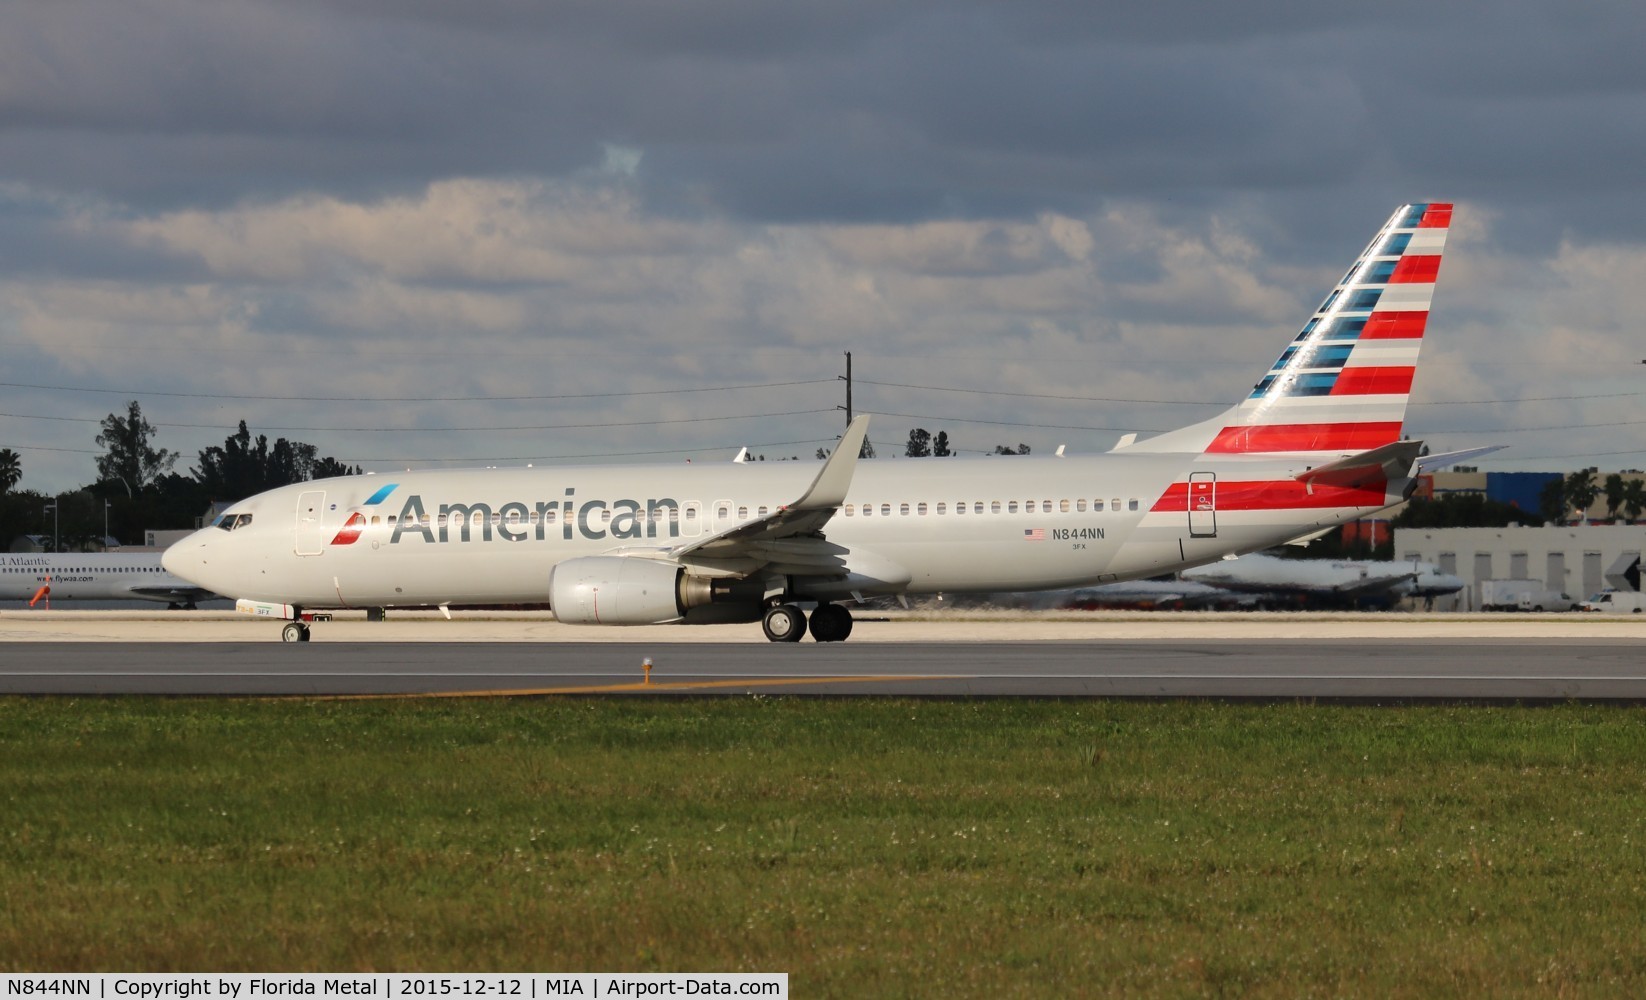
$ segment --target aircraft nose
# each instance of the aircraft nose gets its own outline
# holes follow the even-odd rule
[[[161,556],[162,567],[169,573],[192,583],[200,584],[199,577],[206,564],[205,552],[207,539],[203,538],[204,530],[190,535],[173,544]]]

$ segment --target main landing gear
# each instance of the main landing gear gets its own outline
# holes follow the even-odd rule
[[[807,615],[800,608],[792,604],[779,604],[768,609],[762,620],[763,631],[769,640],[775,642],[799,642],[808,629]],[[820,642],[843,642],[852,632],[853,618],[845,607],[835,604],[823,603],[816,608],[810,618],[809,627],[814,640]]]

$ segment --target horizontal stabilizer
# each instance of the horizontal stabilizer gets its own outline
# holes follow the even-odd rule
[[[1368,451],[1335,460],[1297,475],[1295,479],[1310,485],[1327,485],[1343,488],[1353,488],[1372,481],[1387,481],[1405,477],[1411,474],[1422,445],[1421,441],[1404,440],[1393,442]]]
[[[1504,449],[1508,445],[1492,445],[1458,451],[1422,456],[1418,459],[1418,473],[1432,472],[1465,461]]]

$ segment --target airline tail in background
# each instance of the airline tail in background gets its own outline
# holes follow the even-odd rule
[[[1406,205],[1395,212],[1246,400],[1213,419],[1124,446],[1123,451],[1220,455],[1275,454],[1334,457],[1369,451],[1399,440],[1453,207],[1449,202]]]

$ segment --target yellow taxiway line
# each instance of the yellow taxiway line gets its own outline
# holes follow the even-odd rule
[[[478,698],[594,694],[633,692],[661,692],[711,689],[859,683],[878,683],[961,679],[965,675],[921,675],[869,675],[826,677],[770,678],[751,677],[727,680],[663,682],[656,683],[644,682],[584,686],[454,691],[376,693],[364,694],[291,696],[319,700],[376,700],[422,698]]]

